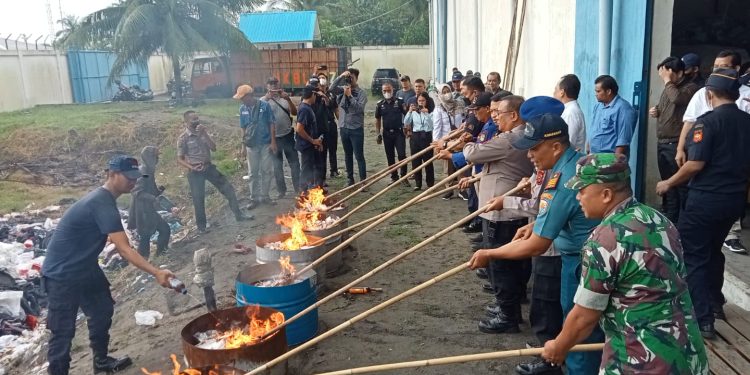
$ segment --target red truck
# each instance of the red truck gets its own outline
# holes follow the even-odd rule
[[[329,74],[336,74],[346,69],[351,61],[351,49],[341,48],[276,49],[259,51],[259,61],[254,61],[246,53],[233,53],[227,59],[213,56],[200,56],[193,59],[190,80],[193,93],[210,97],[224,97],[231,96],[237,86],[243,84],[250,84],[259,92],[265,92],[265,81],[271,76],[278,78],[282,87],[288,91],[298,94],[319,65],[325,65]],[[229,66],[229,73],[224,67]]]

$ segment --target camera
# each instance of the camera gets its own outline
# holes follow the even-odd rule
[[[343,78],[343,82],[346,84],[344,85],[351,85],[352,83],[352,81],[351,76],[346,76]]]

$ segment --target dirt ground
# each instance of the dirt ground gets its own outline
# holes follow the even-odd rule
[[[439,283],[380,312],[313,347],[289,361],[289,374],[307,374],[384,363],[520,348],[533,339],[527,322],[522,325],[522,334],[485,335],[477,330],[477,320],[484,317],[483,307],[491,301],[490,295],[481,290],[482,281],[469,270]],[[152,282],[135,281],[141,273],[131,268],[109,275],[116,304],[114,322],[111,332],[111,352],[130,355],[136,364],[124,374],[141,374],[140,367],[167,372],[170,368],[169,353],[182,355],[180,331],[189,321],[205,313],[205,308],[197,308],[175,316],[167,315],[166,291]],[[249,223],[236,224],[226,206],[209,216],[211,232],[199,237],[192,236],[173,244],[167,256],[155,260],[155,264],[166,265],[189,285],[193,276],[192,256],[195,250],[206,247],[211,251],[216,272],[216,291],[222,308],[233,306],[234,279],[241,269],[254,263],[254,254],[238,255],[231,252],[234,243],[239,241],[251,247],[260,235],[279,231],[273,217],[292,209],[293,200],[289,196],[274,207],[264,207],[254,210],[255,219]],[[345,253],[346,272],[327,281],[329,292],[342,286],[467,214],[465,201],[456,198],[446,201],[437,199],[413,207],[355,241],[353,247]],[[320,308],[320,332],[332,328],[371,307],[468,260],[471,254],[468,237],[460,231],[456,230],[365,282],[363,286],[384,288],[382,293],[337,298]],[[511,374],[515,365],[530,358],[501,360],[399,371],[404,374],[471,374],[488,373]],[[386,168],[383,147],[375,143],[373,116],[374,100],[369,100],[365,149],[369,174]],[[417,193],[399,186],[355,215],[351,222],[360,221],[404,202]],[[91,373],[91,357],[85,324],[81,320],[74,343],[72,375]],[[158,310],[166,315],[154,328],[135,325],[135,310]],[[385,186],[387,177],[367,193],[361,193],[354,203],[363,201]],[[247,185],[235,179],[240,197],[247,197]],[[345,178],[329,180],[331,186],[343,186]],[[339,167],[344,170],[343,151],[339,145]],[[223,202],[216,190],[211,190],[213,202]]]

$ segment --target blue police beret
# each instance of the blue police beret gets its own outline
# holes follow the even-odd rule
[[[527,121],[536,116],[544,114],[550,114],[561,115],[564,109],[564,104],[557,99],[547,96],[536,96],[524,101],[520,108],[520,115],[522,120]]]

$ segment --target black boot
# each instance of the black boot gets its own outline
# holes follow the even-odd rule
[[[507,315],[505,312],[501,311],[497,316],[488,320],[483,320],[479,322],[478,327],[481,332],[488,333],[519,333],[520,329],[516,320],[513,320],[512,316]]]
[[[563,373],[561,367],[557,366],[553,366],[549,363],[545,361],[540,358],[534,361],[526,363],[519,364],[515,369],[518,374],[523,375],[562,375]]]
[[[102,373],[112,373],[120,371],[132,365],[132,360],[127,356],[120,358],[115,358],[107,356],[108,357],[96,357],[93,362],[93,368],[95,374]]]
[[[699,327],[700,333],[703,338],[711,340],[716,338],[716,332],[713,323],[708,323],[706,324],[701,324]]]

